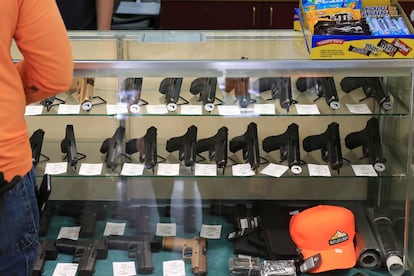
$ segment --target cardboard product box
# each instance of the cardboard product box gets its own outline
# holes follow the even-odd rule
[[[398,35],[316,35],[312,33],[313,26],[310,25],[306,18],[304,8],[302,4],[302,0],[300,0],[300,7],[298,10],[301,24],[308,50],[312,59],[405,59],[414,57],[414,30],[409,19],[399,4],[396,0],[362,0],[362,7],[377,5],[375,6],[388,5],[396,6],[400,17],[401,16],[409,30],[410,34]]]

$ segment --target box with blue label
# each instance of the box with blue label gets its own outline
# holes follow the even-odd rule
[[[300,19],[308,50],[312,59],[405,59],[414,57],[414,29],[404,11],[396,0],[300,0]]]

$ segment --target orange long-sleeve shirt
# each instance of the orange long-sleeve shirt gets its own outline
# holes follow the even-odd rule
[[[9,181],[16,175],[24,176],[32,167],[31,149],[24,114],[26,105],[33,102],[46,98],[68,89],[72,83],[73,69],[73,61],[70,42],[63,22],[54,0],[0,0],[0,7],[0,171],[4,173],[5,179]],[[10,50],[13,38],[23,57],[22,61],[16,64],[11,57]]]

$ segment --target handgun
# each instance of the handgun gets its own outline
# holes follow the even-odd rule
[[[350,93],[358,88],[362,87],[365,97],[359,101],[362,101],[372,96],[380,106],[386,111],[392,110],[393,106],[389,94],[385,88],[381,77],[344,77],[340,82],[341,89],[346,93]]]
[[[49,225],[54,211],[54,205],[49,202],[49,198],[52,191],[51,178],[50,174],[44,174],[41,184],[36,189],[36,195],[40,217],[39,226],[39,236],[45,236],[48,230]]]
[[[83,77],[79,78],[75,78],[73,81],[72,86],[68,91],[68,94],[75,94],[77,100],[80,104],[81,108],[86,111],[90,111],[94,105],[97,105],[106,103],[106,101],[102,98],[98,96],[94,96],[94,92],[95,78],[91,77]],[[94,99],[99,99],[100,101],[101,102],[93,103]]]
[[[166,149],[169,153],[179,150],[178,156],[180,161],[184,161],[185,166],[193,166],[196,161],[197,145],[196,147],[197,137],[197,127],[193,125],[190,126],[185,134],[181,136],[168,139],[166,145]]]
[[[379,123],[377,118],[372,118],[368,120],[365,128],[359,131],[350,133],[345,137],[345,143],[346,147],[352,150],[358,147],[362,147],[362,158],[368,158],[370,162],[373,166],[376,171],[381,172],[385,170],[386,168],[385,164],[386,160],[383,155],[381,139],[379,129]]]
[[[205,238],[199,237],[194,237],[190,239],[169,236],[163,238],[162,244],[163,250],[177,251],[182,253],[182,259],[186,261],[191,261],[192,269],[193,274],[197,276],[203,276],[207,275],[207,242]]]
[[[224,90],[228,93],[234,90],[234,93],[236,100],[241,108],[247,108],[249,104],[257,102],[255,100],[251,98],[249,91],[249,78],[247,77],[242,77],[240,78],[225,78],[225,86]]]
[[[291,79],[290,77],[264,77],[258,79],[254,81],[253,86],[254,90],[260,93],[270,90],[271,92],[271,99],[279,99],[280,106],[288,112],[291,105],[298,102],[292,98],[292,94]]]
[[[74,240],[65,238],[61,238],[56,241],[56,247],[59,253],[73,255],[72,263],[78,263],[77,275],[82,276],[91,276],[95,273],[95,268],[96,260],[102,259],[106,259],[108,254],[108,248],[107,244],[105,240]]]
[[[214,101],[215,103],[216,97],[217,78],[213,78],[201,77],[202,78],[197,78],[192,81],[190,87],[190,92],[194,95],[199,95],[199,97],[198,101],[202,101],[204,109],[208,112],[210,112],[214,110],[215,106]]]
[[[54,240],[39,240],[40,246],[40,250],[32,271],[32,276],[41,276],[43,272],[44,264],[46,260],[56,260],[57,258],[58,252]]]
[[[104,205],[100,204],[85,202],[86,203],[74,204],[75,203],[60,204],[58,210],[58,216],[66,216],[73,217],[77,222],[78,220],[80,225],[79,238],[91,238],[95,236],[95,232],[96,226],[97,221],[103,221],[106,217],[106,210]]]
[[[129,140],[126,144],[126,153],[131,154],[139,152],[139,162],[144,163],[145,169],[153,169],[157,163],[158,154],[157,153],[157,128],[153,127],[148,128],[145,135],[142,137]]]
[[[322,160],[329,163],[331,168],[338,171],[338,173],[343,164],[343,159],[340,139],[339,128],[339,123],[334,122],[329,124],[326,131],[322,134],[307,136],[303,141],[303,148],[306,152],[310,152],[315,150],[320,149],[321,151]]]
[[[105,159],[106,167],[112,170],[112,172],[114,171],[117,166],[120,162],[120,157],[124,155],[123,152],[123,143],[125,132],[125,127],[121,126],[119,126],[116,130],[113,136],[105,139],[100,148],[100,152],[106,154]]]
[[[297,90],[301,92],[305,92],[309,90],[314,90],[317,97],[314,102],[323,97],[328,105],[332,110],[337,110],[341,107],[339,102],[337,90],[335,84],[333,77],[299,77],[296,82],[296,86]]]
[[[61,152],[67,155],[63,158],[67,160],[68,164],[76,169],[77,162],[82,159],[86,157],[87,156],[81,153],[78,153],[75,138],[73,125],[66,125],[66,132],[65,137],[61,142],[60,147],[61,145]]]
[[[290,124],[285,132],[279,135],[272,136],[266,137],[263,141],[263,150],[268,153],[275,150],[280,150],[280,158],[281,162],[287,160],[290,170],[295,174],[300,174],[302,171],[302,166],[305,162],[301,160],[300,154],[298,125],[294,123]]]
[[[30,138],[31,149],[32,153],[32,161],[35,168],[40,161],[40,157],[43,156],[41,152],[42,150],[43,143],[45,131],[42,129],[37,129],[37,130],[33,132]]]
[[[129,77],[131,78],[126,78],[122,81],[120,91],[121,102],[125,102],[128,104],[128,108],[131,113],[138,113],[140,110],[140,106],[143,105],[147,104],[147,102],[141,99],[142,86],[143,78]]]
[[[218,168],[223,168],[223,173],[224,175],[224,170],[227,163],[228,139],[228,127],[221,127],[216,134],[211,137],[207,138],[199,139],[196,144],[197,150],[197,155],[203,152],[208,151],[209,159],[210,161],[215,160],[216,164]]]
[[[235,137],[230,140],[229,146],[232,153],[236,153],[237,151],[242,150],[243,160],[248,161],[250,165],[252,170],[257,170],[260,164],[260,158],[258,142],[257,124],[252,122],[248,126],[246,132],[239,136]]]
[[[165,78],[161,81],[160,85],[159,90],[160,93],[165,95],[165,101],[167,109],[167,110],[171,112],[176,111],[179,104],[179,100],[181,99],[187,103],[188,103],[188,101],[181,97],[180,94],[183,78]]]

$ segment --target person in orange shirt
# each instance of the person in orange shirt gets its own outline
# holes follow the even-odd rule
[[[0,275],[32,275],[32,269],[39,251],[38,233],[39,227],[39,213],[35,192],[36,179],[33,165],[30,141],[24,114],[26,105],[46,98],[67,90],[71,86],[73,77],[73,60],[71,46],[64,24],[56,4],[55,0],[0,0],[0,139]],[[13,40],[19,48],[22,58],[19,62],[13,60],[10,51]]]

